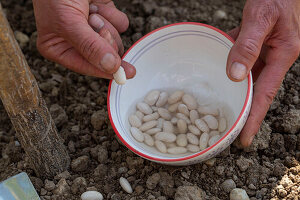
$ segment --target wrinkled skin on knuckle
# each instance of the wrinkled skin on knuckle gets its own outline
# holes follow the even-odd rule
[[[251,59],[256,58],[258,57],[260,53],[259,49],[260,49],[257,39],[247,38],[240,42],[239,41],[238,48],[239,48],[238,51],[240,52],[244,52],[241,55],[245,57],[247,59]]]
[[[97,40],[96,40],[93,38],[87,38],[83,40],[83,41],[79,46],[79,48],[82,54],[85,55],[86,59],[91,62],[100,62],[99,57],[101,49],[98,44]]]

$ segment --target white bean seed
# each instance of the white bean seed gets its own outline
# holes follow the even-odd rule
[[[184,104],[179,104],[178,107],[178,111],[183,114],[189,117],[190,113],[187,106]]]
[[[173,104],[181,100],[182,96],[183,98],[184,92],[180,90],[178,91],[177,91],[173,93],[169,96],[168,101],[169,104]]]
[[[141,126],[142,124],[141,120],[135,115],[130,115],[129,118],[129,122],[132,127],[137,127],[137,128]]]
[[[222,116],[219,120],[219,127],[218,128],[219,132],[224,132],[226,129],[226,119],[223,117]]]
[[[163,123],[165,120],[163,118],[159,118],[158,121],[157,128],[158,128],[162,129],[163,127]]]
[[[159,118],[159,114],[156,112],[149,115],[145,115],[143,118],[143,121],[146,122],[154,120],[157,120]]]
[[[182,154],[187,152],[187,149],[184,147],[171,147],[173,148],[168,148],[167,151],[168,153],[173,154]]]
[[[153,143],[155,143],[155,147],[161,152],[163,153],[167,153],[167,149],[166,145],[162,142],[158,140],[157,140]]]
[[[193,124],[194,124],[196,119],[199,119],[199,115],[197,111],[198,110],[191,110],[190,113],[190,119]]]
[[[198,145],[188,144],[186,148],[191,152],[196,153],[194,152],[199,152],[200,151],[200,147]]]
[[[187,124],[185,120],[181,119],[180,118],[177,122],[177,127],[180,134],[183,134],[187,132]]]
[[[144,115],[142,112],[138,111],[137,110],[135,114],[142,122]]]
[[[146,131],[146,133],[150,135],[157,134],[155,133],[161,132],[161,129],[159,128],[153,128]]]
[[[124,85],[126,82],[126,74],[124,69],[121,65],[118,70],[113,75],[115,82],[120,85]]]
[[[158,108],[159,107],[153,106],[151,106],[151,109],[155,112],[157,112]]]
[[[220,138],[220,136],[218,135],[216,135],[212,137],[209,139],[208,145],[211,146],[217,142]]]
[[[147,115],[152,113],[153,112],[150,106],[147,104],[143,102],[141,102],[137,104],[137,106],[138,110],[139,110],[143,113]]]
[[[168,106],[169,113],[170,112],[176,112],[178,108],[178,105],[182,103],[183,102],[178,102],[176,103],[175,103],[171,105]]]
[[[176,143],[172,142],[172,143],[165,142],[167,148],[169,148],[176,147]]]
[[[160,132],[156,133],[154,137],[155,137],[156,140],[161,140],[159,141],[167,142],[172,143],[170,142],[175,142],[176,138],[176,135],[173,133]]]
[[[164,121],[163,126],[163,132],[165,132],[174,133],[174,128],[173,124],[169,121]]]
[[[219,113],[218,108],[211,105],[206,105],[208,106],[199,106],[198,108],[198,112],[201,114],[206,115],[210,114],[209,115],[217,116]]]
[[[145,133],[144,134],[144,143],[148,145],[149,146],[153,146],[154,144],[154,139],[149,135]]]
[[[165,92],[161,92],[157,101],[156,104],[157,107],[162,107],[167,103],[168,99],[168,94]]]
[[[170,113],[167,109],[163,108],[158,108],[158,112],[160,116],[166,120],[171,120],[171,116],[172,117]]]
[[[177,124],[178,119],[175,117],[174,116],[171,120],[171,123],[175,125],[176,124]]]
[[[207,124],[210,129],[217,129],[218,127],[218,121],[214,116],[210,115],[207,115],[202,118]]]
[[[187,135],[187,139],[190,144],[197,145],[199,144],[199,140],[197,136],[191,133],[190,133],[185,134]]]
[[[83,193],[82,192],[81,199],[82,200],[103,200],[103,196],[100,192],[94,191],[87,191]]]
[[[186,134],[180,134],[177,136],[176,143],[178,146],[184,147],[188,144],[187,139],[187,138]]]
[[[144,140],[144,136],[142,132],[137,128],[135,127],[131,127],[131,133],[135,140],[137,140],[139,142],[143,142]]]
[[[189,125],[188,127],[189,131],[195,135],[200,135],[201,133],[199,129],[195,126],[193,125]]]
[[[210,137],[210,138],[216,135],[217,135],[221,134],[217,131],[212,131],[209,133]]]
[[[124,191],[126,191],[128,193],[132,193],[133,192],[132,188],[130,184],[126,178],[121,177],[120,180],[120,184]]]
[[[144,101],[146,103],[151,106],[153,106],[157,101],[159,97],[160,93],[161,92],[157,90],[153,90],[151,91],[145,96]]]
[[[158,122],[159,121],[154,120],[152,121],[147,122],[143,124],[139,127],[139,128],[142,132],[144,132],[156,126],[157,126]]]
[[[197,103],[196,99],[192,96],[188,94],[185,94],[182,98],[183,103],[186,104],[186,105],[190,111],[191,110],[197,109]]]
[[[197,127],[199,129],[203,132],[209,132],[209,128],[207,124],[201,119],[197,119],[196,121],[195,119],[195,124]]]
[[[191,124],[191,122],[187,116],[181,113],[177,113],[176,116],[178,119],[182,119],[182,120],[186,121],[187,124]]]
[[[207,147],[209,138],[209,134],[205,132],[206,133],[203,133],[200,137],[199,144],[200,150],[203,150]]]

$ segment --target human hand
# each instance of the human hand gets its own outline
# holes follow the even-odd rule
[[[288,70],[298,57],[300,52],[300,0],[248,0],[244,8],[241,26],[233,30],[229,33],[236,41],[229,54],[227,62],[227,74],[230,79],[234,81],[243,81],[252,69],[253,79],[255,81],[254,90],[253,101],[249,117],[240,135],[240,140],[243,146],[249,146],[259,129],[272,101],[278,90],[285,75]]]
[[[119,33],[124,32],[127,28],[129,23],[126,15],[115,8],[114,3],[110,0],[50,0],[33,0],[34,9],[38,34],[37,47],[40,52],[43,56],[64,66],[76,72],[87,75],[111,79],[113,78],[112,74],[116,72],[121,64],[125,71],[127,78],[133,78],[136,72],[134,67],[120,58],[123,53],[124,49]],[[89,11],[94,14],[89,15]]]

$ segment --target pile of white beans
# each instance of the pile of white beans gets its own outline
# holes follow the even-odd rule
[[[176,91],[169,95],[167,92],[156,90],[152,90],[145,96],[144,101],[136,104],[137,111],[129,116],[129,123],[131,126],[130,130],[133,137],[136,141],[143,143],[149,146],[154,147],[159,151],[163,153],[176,154],[183,154],[189,152],[193,153],[198,152],[216,143],[220,139],[222,134],[226,130],[227,124],[226,120],[219,108],[213,105],[207,105],[203,106],[198,104],[195,97],[180,90]]]

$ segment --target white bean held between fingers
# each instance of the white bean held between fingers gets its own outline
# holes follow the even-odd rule
[[[171,120],[172,117],[170,113],[167,109],[163,108],[158,108],[158,112],[160,116],[166,120]]]
[[[156,120],[160,117],[158,113],[156,112],[153,113],[149,115],[145,115],[143,118],[143,121],[146,122],[154,120]]]
[[[184,147],[170,147],[172,148],[168,148],[167,151],[168,153],[173,154],[182,154],[187,152],[187,149]]]
[[[177,145],[183,147],[187,146],[188,143],[186,134],[180,134],[177,136],[176,143]]]
[[[203,133],[200,137],[199,144],[200,150],[202,150],[206,149],[208,144],[209,138],[209,134],[205,132],[206,133]]]
[[[139,128],[142,124],[142,123],[139,117],[133,114],[134,115],[130,115],[128,121],[129,119],[129,122],[132,127],[136,127]]]
[[[81,199],[82,200],[103,200],[103,196],[100,192],[94,191],[87,191],[83,193],[82,192]]]
[[[200,135],[201,133],[201,131],[194,125],[189,125],[188,127],[189,131],[195,135]]]
[[[158,133],[156,133],[154,137],[155,137],[156,140],[159,140],[165,142],[170,142],[168,143],[175,142],[176,140],[176,135],[172,133],[160,132]]]
[[[174,128],[173,124],[169,121],[164,121],[163,126],[163,132],[165,132],[174,133]]]
[[[206,125],[206,121],[205,123],[202,119],[197,119],[196,121],[195,119],[195,124],[199,130],[201,130],[203,132],[209,132],[209,128],[207,124]]]
[[[217,142],[220,138],[220,136],[218,135],[216,135],[212,137],[209,139],[208,145],[211,146]]]
[[[206,115],[210,114],[209,115],[217,116],[219,113],[219,112],[218,108],[211,105],[207,105],[205,106],[199,106],[198,109],[197,109],[200,114]]]
[[[220,131],[218,132],[222,132],[221,133],[225,131],[226,129],[226,119],[223,117],[222,116],[219,120],[218,124],[219,124],[218,130]]]
[[[218,129],[218,121],[214,116],[210,115],[205,115],[202,119],[204,120],[210,129]]]
[[[139,142],[143,142],[144,140],[144,136],[142,132],[137,128],[135,127],[131,127],[131,133],[135,140]]]
[[[190,119],[193,124],[194,124],[196,119],[199,119],[199,114],[197,110],[191,110],[190,113]]]
[[[147,122],[143,124],[138,128],[143,132],[144,132],[156,126],[157,126],[158,121],[154,120],[152,121]]]
[[[191,133],[190,133],[185,134],[187,135],[187,139],[190,144],[197,145],[199,144],[199,140],[197,136]]]
[[[183,134],[187,132],[187,124],[185,120],[181,119],[180,118],[177,122],[177,127],[180,134]]]
[[[198,145],[188,144],[186,147],[188,150],[189,151],[193,153],[199,152],[200,151],[200,147]]]
[[[153,135],[159,132],[161,132],[161,128],[153,128],[146,131],[146,133],[150,135]]]
[[[124,69],[121,65],[118,70],[113,75],[115,82],[120,85],[124,85],[126,82],[126,74]]]
[[[180,101],[184,94],[184,92],[185,91],[180,90],[176,91],[169,96],[168,101],[169,104],[173,104],[178,102],[179,101]]]
[[[168,99],[168,93],[164,92],[161,92],[157,101],[156,104],[157,107],[161,107],[165,105],[167,103]]]
[[[155,104],[157,101],[159,97],[160,93],[161,92],[157,90],[153,90],[151,91],[145,96],[144,101],[146,103],[151,106],[155,105]]]
[[[144,134],[144,143],[149,146],[153,146],[154,144],[154,139],[149,135],[145,133]]]
[[[153,143],[155,143],[155,147],[161,152],[163,153],[167,153],[167,149],[166,145],[161,141],[157,140]]]
[[[197,105],[198,107],[196,99],[191,95],[187,94],[186,94],[184,95],[183,95],[182,99],[183,103],[187,106],[189,110],[192,110],[197,109]]]
[[[184,104],[179,104],[178,107],[178,111],[183,114],[189,117],[190,113],[187,106]]]
[[[126,191],[128,193],[132,193],[133,192],[132,188],[130,184],[126,178],[121,177],[119,181],[120,181],[120,184],[124,191]]]
[[[138,110],[147,115],[152,114],[153,111],[149,105],[143,102],[139,102],[138,104],[137,102],[137,106]]]

